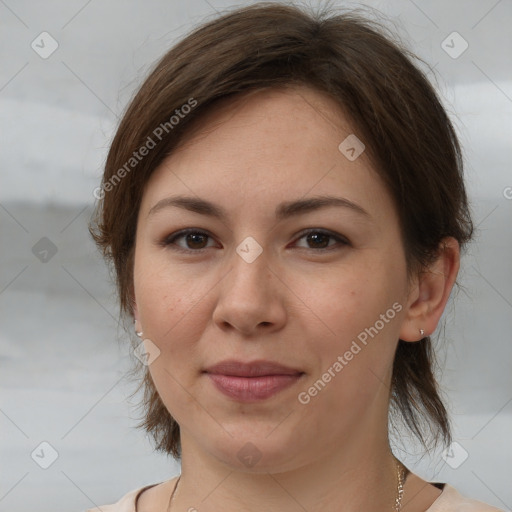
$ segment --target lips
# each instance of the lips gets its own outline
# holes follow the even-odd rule
[[[244,377],[256,377],[270,375],[298,375],[304,373],[300,370],[288,367],[275,362],[265,360],[261,360],[250,362],[244,362],[233,360],[226,360],[208,368],[204,371],[211,374]]]
[[[206,369],[205,372],[217,389],[227,396],[238,401],[248,402],[266,399],[291,386],[301,378],[304,372],[274,362],[261,360],[248,363],[233,360],[229,360],[217,364]]]

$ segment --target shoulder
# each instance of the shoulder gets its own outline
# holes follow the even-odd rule
[[[92,509],[87,509],[86,512],[95,512],[99,509],[103,512],[136,512],[139,504],[140,507],[140,498],[143,493],[145,498],[148,494],[148,493],[144,491],[152,490],[152,492],[157,489],[162,489],[175,481],[176,477],[172,479],[164,482],[162,482],[143,486],[132,490],[123,495],[119,500],[114,503],[98,506]]]
[[[453,487],[445,483],[444,485],[443,491],[426,512],[504,512],[503,510],[473,499],[466,497],[461,494]]]
[[[505,512],[503,510],[473,499],[463,496],[453,487],[445,483],[443,491],[426,512]],[[174,486],[176,477],[163,483],[147,485],[130,491],[113,504],[103,505],[99,507],[102,512],[136,512],[136,506],[137,500],[142,493],[147,490],[153,488],[155,489]],[[94,512],[98,507],[94,509],[89,509],[85,512]]]

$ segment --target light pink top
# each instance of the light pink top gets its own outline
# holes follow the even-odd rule
[[[455,488],[445,483],[443,491],[426,512],[504,512],[504,511],[479,501],[462,496]],[[159,484],[152,484],[131,491],[124,495],[120,500],[113,504],[99,507],[102,512],[137,512],[135,504],[138,497],[144,490]],[[93,509],[89,509],[85,512],[97,512],[98,508]]]

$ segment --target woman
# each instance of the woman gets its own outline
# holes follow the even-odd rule
[[[201,510],[332,511],[421,511],[462,510],[489,511],[497,509],[464,497],[448,484],[426,482],[410,471],[391,453],[387,419],[400,417],[425,446],[451,442],[449,420],[434,379],[430,335],[435,331],[458,274],[461,249],[470,241],[473,229],[463,180],[462,160],[456,134],[432,87],[407,54],[382,29],[354,14],[327,16],[277,4],[258,4],[229,13],[193,31],[160,60],[127,109],[110,148],[102,185],[96,192],[101,200],[92,234],[115,268],[122,312],[133,320],[139,340],[135,352],[144,365],[145,417],[142,425],[154,437],[156,448],[182,460],[180,477],[131,491],[115,504],[101,509],[115,511]]]

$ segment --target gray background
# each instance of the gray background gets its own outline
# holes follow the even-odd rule
[[[0,432],[0,510],[14,512],[36,508],[55,512],[79,510],[115,501],[131,489],[170,478],[179,473],[179,463],[153,453],[149,441],[135,426],[137,397],[128,398],[136,385],[124,377],[133,357],[117,319],[117,306],[107,271],[86,231],[107,148],[120,114],[152,63],[193,26],[236,4],[216,0],[162,1],[93,0],[53,1],[0,0],[0,125],[1,143],[0,232],[1,240],[0,283]],[[511,470],[512,396],[512,292],[511,251],[512,187],[510,134],[512,106],[511,54],[512,4],[510,0],[441,1],[397,0],[366,2],[387,15],[408,45],[434,68],[439,91],[458,128],[467,160],[467,182],[478,232],[476,240],[463,260],[460,281],[464,287],[444,313],[446,325],[440,361],[445,368],[441,379],[451,411],[458,445],[445,461],[440,451],[420,457],[419,447],[405,436],[395,451],[415,472],[432,481],[449,482],[463,493],[510,511],[512,504]],[[30,47],[43,30],[49,32],[60,47],[45,60]],[[441,44],[455,30],[470,46],[456,59],[447,54]],[[59,456],[46,470],[38,465],[51,462],[51,449],[39,443],[47,441]],[[454,51],[461,50],[462,39],[447,39]]]

